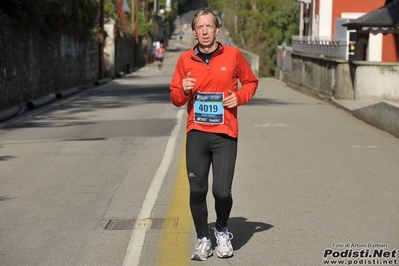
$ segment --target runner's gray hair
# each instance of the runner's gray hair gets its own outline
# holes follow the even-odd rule
[[[217,16],[215,11],[210,8],[206,7],[207,8],[203,8],[199,9],[196,11],[192,20],[191,26],[192,30],[195,30],[195,25],[198,19],[198,17],[209,14],[212,14],[213,16],[213,18],[216,28],[220,28],[220,25],[219,20]]]

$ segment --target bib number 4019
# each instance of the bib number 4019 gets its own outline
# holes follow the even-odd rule
[[[223,97],[223,93],[202,93],[198,92],[194,100],[194,122],[199,123],[207,124],[211,124],[215,125],[224,123],[224,116]]]
[[[201,112],[208,113],[217,113],[218,111],[218,106],[213,104],[200,104],[198,107],[198,108]]]

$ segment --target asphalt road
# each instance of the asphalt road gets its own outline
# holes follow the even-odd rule
[[[172,40],[166,57],[164,71],[158,74],[154,63],[124,77],[46,106],[0,124],[0,266],[38,265],[198,265],[202,263],[188,261],[196,240],[187,206],[187,185],[184,172],[185,110],[174,107],[170,101],[168,87],[178,55],[194,43],[188,32],[182,44]],[[399,140],[391,135],[366,124],[332,105],[302,94],[273,79],[261,78],[258,92],[250,103],[239,108],[240,129],[239,150],[233,193],[234,203],[229,226],[233,235],[234,257],[223,261],[213,255],[204,265],[327,265],[336,259],[359,266],[361,258],[366,265],[378,265],[376,261],[397,260],[395,251],[399,248],[399,177]],[[209,194],[210,227],[215,219],[212,198]]]

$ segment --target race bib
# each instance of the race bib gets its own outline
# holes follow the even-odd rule
[[[197,92],[194,97],[194,122],[198,123],[213,124],[224,124],[224,110],[222,102],[224,97],[224,93],[209,93]]]

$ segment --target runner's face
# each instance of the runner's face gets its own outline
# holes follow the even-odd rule
[[[197,18],[197,19],[194,30],[193,31],[194,36],[197,37],[200,47],[200,48],[209,49],[216,48],[216,36],[219,30],[216,26],[213,20],[213,15],[211,14],[206,14],[208,15],[203,15]]]

